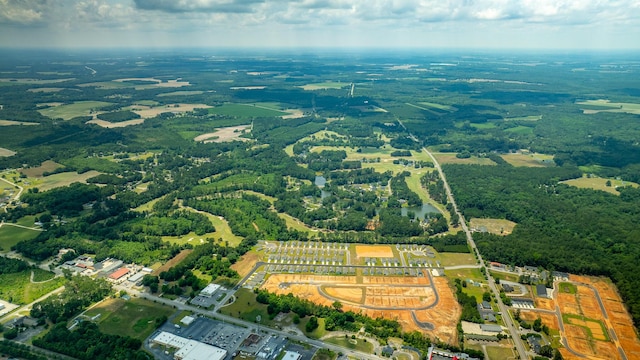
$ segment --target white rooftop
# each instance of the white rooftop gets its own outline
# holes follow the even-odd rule
[[[185,325],[190,325],[195,319],[194,317],[190,316],[185,316],[179,321]]]
[[[284,356],[282,360],[296,360],[300,359],[301,355],[299,353],[290,351],[286,351]]]
[[[214,283],[207,285],[200,293],[200,295],[207,296],[212,296],[216,291],[220,289],[221,286],[217,284],[212,284]]]
[[[221,360],[225,358],[227,354],[227,351],[216,347],[193,340],[189,340],[186,346],[183,347],[175,353],[175,358],[183,360]]]
[[[154,342],[170,347],[177,348],[181,348],[187,345],[189,340],[185,338],[163,331],[153,339]]]

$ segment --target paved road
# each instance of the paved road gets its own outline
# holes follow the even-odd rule
[[[501,313],[503,315],[502,318],[510,333],[520,359],[529,359],[528,354],[511,317],[507,308],[501,300],[499,291],[493,278],[487,270],[486,274],[489,286],[495,296],[496,302]],[[466,235],[467,241],[475,254],[480,264],[484,264],[483,258],[479,252],[467,225],[464,217],[458,208],[453,195],[442,168],[433,154],[423,147],[423,151],[428,154],[431,159],[443,182],[449,203],[451,204],[455,213],[459,216],[461,226]],[[417,139],[410,134],[412,138],[417,141]],[[401,123],[400,123],[403,127],[405,126]]]

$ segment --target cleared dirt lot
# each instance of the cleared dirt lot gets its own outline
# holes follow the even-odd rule
[[[355,248],[357,257],[373,257],[390,258],[394,256],[391,246],[385,245],[356,245]]]
[[[243,141],[248,141],[249,139],[239,137],[242,135],[252,126],[248,125],[243,125],[241,126],[237,126],[220,128],[215,131],[216,132],[203,134],[198,136],[194,138],[194,141],[215,142],[223,142],[236,140]]]
[[[575,351],[592,358],[621,359],[619,348],[623,350],[627,359],[640,359],[640,344],[632,324],[631,318],[613,284],[608,279],[592,277],[571,275],[570,279],[576,286],[577,294],[559,293],[557,301],[564,318],[565,332],[569,346]],[[579,358],[563,349],[562,354],[566,354],[565,359]],[[604,313],[598,301],[598,294],[604,308]]]
[[[379,317],[397,320],[406,331],[418,330],[450,343],[457,341],[456,325],[461,311],[446,278],[434,278],[432,284],[427,276],[421,277],[344,276],[292,274],[273,274],[268,277],[262,287],[268,291],[280,294],[292,293],[304,299],[328,306],[337,300],[341,301],[344,309],[363,313],[374,318]],[[433,330],[424,329],[421,323],[429,323],[433,325]],[[436,304],[434,286],[438,293],[439,300]]]

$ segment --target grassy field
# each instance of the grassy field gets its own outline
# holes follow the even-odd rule
[[[575,284],[564,282],[562,282],[558,284],[558,285],[560,292],[565,293],[573,294],[577,294],[577,288]]]
[[[490,165],[496,165],[493,161],[487,158],[480,158],[473,156],[469,158],[463,159],[456,157],[456,153],[451,153],[433,152],[433,154],[436,158],[440,164],[467,164]]]
[[[59,168],[64,167],[64,165],[55,162],[50,160],[47,160],[37,167],[22,169],[20,172],[30,177],[42,177],[44,172],[51,172]]]
[[[505,154],[501,156],[504,160],[513,166],[520,167],[537,167],[554,166],[555,164],[553,161],[553,155],[542,154],[538,153],[527,154],[517,153],[512,154]]]
[[[172,308],[142,299],[134,299],[126,301],[120,298],[107,300],[95,307],[87,311],[85,315],[89,317],[100,316],[97,320],[100,330],[108,334],[129,336],[141,340],[143,340],[151,334],[157,326],[156,319],[170,315],[175,311]]]
[[[490,219],[472,218],[470,221],[470,227],[479,229],[484,227],[490,234],[505,235],[509,235],[517,224],[514,222],[504,219]]]
[[[61,277],[42,283],[31,283],[30,279],[32,270],[27,270],[19,273],[5,274],[0,275],[0,298],[15,304],[27,304],[52,291],[58,288],[64,284],[65,279]],[[39,269],[33,269],[34,273],[34,279],[45,279],[50,276],[46,271]]]
[[[303,89],[306,90],[312,90],[333,89],[341,89],[346,87],[350,85],[349,83],[336,82],[332,82],[328,81],[328,82],[315,83],[307,84],[303,86],[299,86]]]
[[[587,108],[582,109],[584,114],[593,114],[601,112],[614,112],[634,114],[640,114],[640,104],[632,103],[613,103],[608,100],[599,99],[601,100],[589,100],[581,102],[577,102],[578,105],[587,105]]]
[[[287,228],[299,231],[308,233],[317,232],[317,230],[312,229],[302,222],[288,214],[284,213],[278,213],[277,215],[284,220],[285,220]]]
[[[323,341],[347,348],[371,354],[373,351],[373,345],[369,342],[365,342],[365,340],[360,338],[354,340],[349,337],[348,339],[343,336],[339,336],[335,337],[331,337],[323,340]]]
[[[112,103],[107,102],[97,101],[79,101],[72,104],[62,105],[39,110],[38,111],[43,115],[53,119],[61,118],[65,120],[69,120],[75,117],[89,115],[93,111],[97,110]]]
[[[450,112],[456,110],[456,109],[451,106],[447,105],[440,104],[429,102],[419,102],[417,103],[426,107],[433,108],[440,110],[446,111]]]
[[[204,91],[200,91],[194,90],[196,91],[177,91],[159,94],[156,96],[160,97],[177,96],[182,96],[199,95],[204,93]]]
[[[0,157],[7,157],[12,156],[16,154],[17,153],[13,151],[5,148],[1,148],[0,146]]]
[[[0,126],[15,126],[19,125],[26,126],[40,125],[39,123],[33,122],[24,122],[8,120],[0,120]]]
[[[94,177],[100,174],[100,172],[93,170],[80,174],[76,172],[69,172],[59,173],[43,177],[33,185],[37,187],[42,191],[50,190],[54,188],[66,186],[76,182],[85,183],[88,178]]]
[[[490,360],[502,360],[515,359],[515,355],[511,347],[493,346],[487,346],[486,349]]]
[[[536,115],[538,116],[533,115],[531,116],[514,117],[510,118],[504,118],[505,121],[537,121],[542,119],[542,115]]]
[[[5,224],[0,228],[0,251],[9,251],[13,245],[17,244],[18,242],[35,238],[41,232],[39,231],[26,229]],[[33,226],[33,221],[32,223],[28,226]]]
[[[479,269],[472,268],[474,269],[463,269],[449,270],[445,270],[445,275],[450,278],[459,278],[463,280],[471,280],[479,282],[485,281],[483,276]]]
[[[494,271],[490,271],[491,274],[494,278],[513,282],[518,282],[519,278],[519,276],[514,274],[499,272]]]
[[[436,253],[436,260],[440,261],[442,266],[470,265],[475,265],[476,261],[473,255],[469,253]]]
[[[620,195],[616,188],[617,187],[622,187],[627,186],[638,187],[639,185],[635,183],[631,182],[614,179],[609,179],[597,177],[587,177],[586,175],[581,178],[564,181],[562,183],[580,188],[587,188],[604,191],[617,195]],[[611,186],[606,186],[607,181],[610,181]]]
[[[213,114],[217,114],[230,116],[245,117],[251,118],[252,117],[275,117],[280,116],[287,115],[287,113],[280,111],[267,108],[263,107],[254,106],[249,104],[226,104],[209,109],[209,113]]]
[[[242,288],[235,292],[236,300],[233,304],[221,308],[220,312],[223,314],[239,318],[251,322],[256,322],[257,315],[261,317],[260,324],[267,325],[271,324],[267,310],[267,306],[263,304],[257,303],[255,294],[250,290]]]
[[[306,316],[306,317],[301,319],[300,323],[297,326],[302,332],[306,334],[307,337],[314,339],[319,339],[326,335],[325,322],[324,318],[317,318],[318,322],[318,327],[311,332],[306,332],[305,329],[306,324],[310,321],[310,316]]]

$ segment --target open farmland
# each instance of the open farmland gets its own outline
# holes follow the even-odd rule
[[[82,183],[86,183],[87,179],[94,177],[100,174],[100,172],[93,170],[80,174],[76,172],[69,172],[59,173],[43,177],[35,182],[33,185],[37,187],[43,191],[49,190],[54,188],[66,186],[76,182]]]
[[[16,154],[17,153],[13,151],[5,148],[1,148],[0,146],[0,157],[7,157],[12,156]]]
[[[28,229],[21,227],[13,226],[10,224],[5,223],[0,226],[0,251],[8,251],[16,244],[21,241],[35,238],[41,231]]]
[[[511,153],[500,155],[505,161],[514,166],[531,167],[537,167],[554,166],[553,155],[542,154],[536,153],[527,154],[523,153]]]
[[[39,123],[33,122],[24,122],[18,121],[4,120],[0,120],[0,126],[30,126],[39,125]]]
[[[66,104],[38,110],[41,114],[52,119],[60,118],[64,120],[69,120],[76,117],[83,116],[94,115],[103,107],[112,104],[108,102],[98,101],[78,101],[71,104]]]
[[[209,114],[215,114],[240,117],[242,118],[263,117],[271,117],[288,115],[287,113],[277,110],[262,106],[258,106],[253,104],[237,104],[229,103],[209,109]]]
[[[473,156],[469,158],[460,158],[456,157],[456,153],[432,152],[434,156],[440,164],[467,164],[490,165],[497,165],[493,161],[488,158],[481,158]]]
[[[250,139],[241,137],[244,134],[250,129],[251,125],[243,125],[239,126],[227,127],[222,128],[218,128],[215,132],[203,134],[198,136],[194,138],[194,141],[199,142],[199,141],[208,142],[216,142],[239,141],[250,141]]]
[[[586,105],[586,107],[582,109],[584,114],[596,114],[602,112],[624,113],[640,115],[640,104],[633,103],[611,102],[608,100],[601,99],[599,100],[589,100],[581,102],[577,102],[578,105]]]
[[[47,160],[37,167],[25,168],[19,171],[29,177],[42,177],[45,172],[51,172],[59,168],[64,167],[63,165],[50,160]]]
[[[614,179],[609,179],[593,176],[589,176],[583,175],[583,177],[575,179],[564,181],[562,183],[580,188],[587,188],[604,191],[612,194],[619,195],[617,188],[622,187],[629,186],[636,187],[640,186],[636,183]],[[609,182],[611,186],[607,186],[607,182]]]
[[[303,86],[299,86],[303,89],[306,90],[314,90],[335,89],[341,89],[346,87],[350,85],[349,83],[333,82],[320,82],[322,83],[317,83],[307,84]]]
[[[490,219],[472,218],[470,221],[470,227],[479,231],[486,231],[492,234],[503,235],[505,236],[511,234],[514,228],[517,224],[511,221],[504,219]]]

